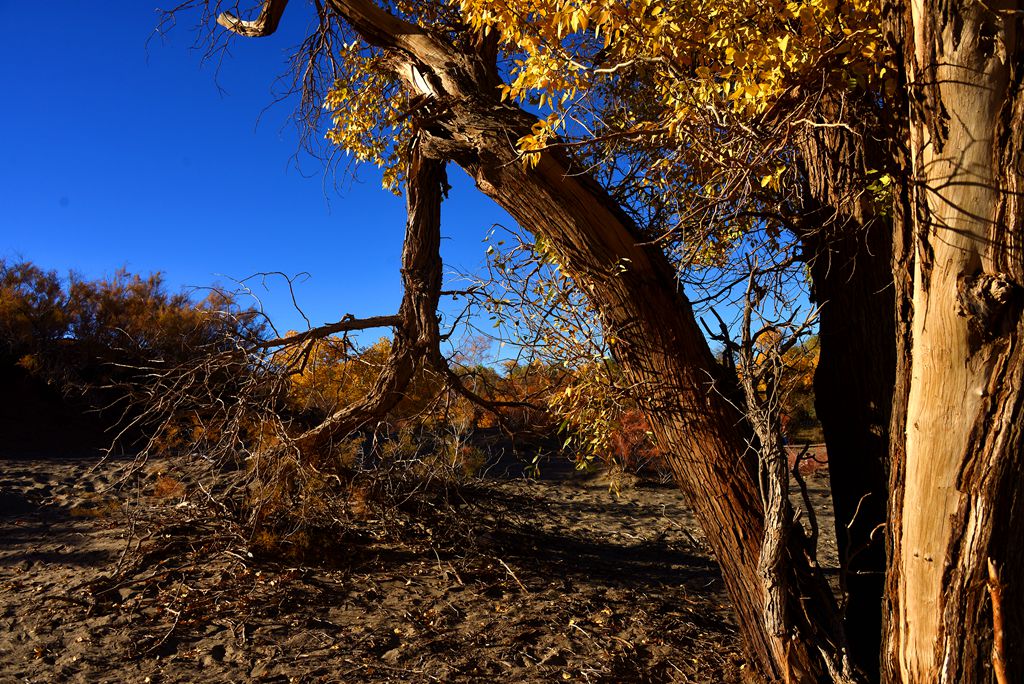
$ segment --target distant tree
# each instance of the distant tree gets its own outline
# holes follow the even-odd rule
[[[30,262],[0,262],[0,359],[8,372],[17,365],[39,383],[45,383],[59,393],[83,401],[94,410],[122,403],[126,395],[144,390],[143,378],[238,343],[240,339],[257,340],[262,335],[260,318],[255,311],[240,308],[229,295],[214,290],[199,302],[185,293],[169,294],[159,273],[145,278],[120,270],[111,278],[90,281],[74,274],[66,282],[53,271],[45,271]],[[110,423],[123,419],[123,408],[101,414],[101,422]]]
[[[70,318],[67,310],[67,296],[55,271],[47,272],[28,262],[13,263],[0,259],[0,352],[5,360],[3,364],[18,363],[30,369],[36,369],[42,361],[40,353],[55,346],[67,334],[70,323]]]

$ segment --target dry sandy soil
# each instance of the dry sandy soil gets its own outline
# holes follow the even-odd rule
[[[428,546],[381,543],[328,554],[320,562],[303,564],[262,557],[221,526],[195,521],[172,491],[157,499],[154,468],[132,474],[130,461],[88,457],[0,455],[0,682],[741,682],[745,668],[718,571],[677,489],[657,483],[631,482],[615,494],[604,480],[560,473],[541,481],[490,477],[475,490],[465,509],[472,526],[472,543],[444,553]],[[825,493],[823,475],[810,478],[818,499]],[[834,565],[834,546],[822,561]]]

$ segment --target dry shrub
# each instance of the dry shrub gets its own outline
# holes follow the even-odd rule
[[[177,499],[182,498],[185,494],[185,486],[180,480],[162,473],[158,473],[151,489],[151,495],[160,499]]]
[[[810,444],[808,445],[787,447],[789,466],[791,471],[799,461],[799,474],[805,476],[827,474],[828,468],[828,456],[823,444]]]
[[[460,511],[462,493],[484,460],[483,454],[464,442],[464,435],[443,424],[428,430],[422,417],[405,418],[400,426],[381,424],[375,433],[356,433],[325,446],[307,446],[320,441],[300,438],[323,418],[297,411],[289,399],[295,372],[278,357],[242,343],[157,375],[152,385],[138,389],[137,396],[149,405],[143,416],[150,439],[144,453],[190,464],[173,470],[201,515],[229,519],[253,552],[308,562],[338,560],[366,543],[387,542],[428,545],[435,548],[455,547],[469,530]],[[189,476],[180,476],[178,471],[191,469]]]
[[[668,472],[668,468],[655,444],[648,420],[638,409],[626,409],[619,417],[609,435],[609,445],[613,467],[627,473],[639,475],[653,475],[660,476]]]
[[[86,494],[84,500],[70,507],[68,512],[74,517],[87,518],[106,519],[114,517],[122,512],[122,508],[121,504],[117,498],[98,494]]]
[[[352,438],[334,446],[330,453],[305,454],[289,446],[280,446],[252,454],[245,466],[229,476],[246,481],[244,488],[233,488],[237,500],[230,507],[246,531],[252,553],[306,563],[339,562],[373,542],[455,549],[463,545],[469,533],[468,518],[464,513],[465,493],[472,488],[470,476],[481,467],[483,458],[470,447],[462,447],[454,460],[428,438],[418,439],[410,429],[377,439]]]
[[[487,453],[479,447],[469,443],[464,439],[455,436],[447,435],[437,440],[434,449],[422,458],[422,467],[430,469],[451,470],[456,477],[474,477],[483,471],[488,459]]]
[[[452,461],[452,466],[461,470],[462,474],[468,476],[473,476],[482,472],[488,461],[488,456],[484,450],[476,446],[463,444],[457,448]]]

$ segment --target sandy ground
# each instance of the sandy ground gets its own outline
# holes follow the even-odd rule
[[[172,496],[153,497],[156,474],[129,476],[131,462],[112,460],[98,466],[95,457],[0,457],[0,682],[740,682],[744,664],[718,572],[680,494],[671,486],[640,482],[625,485],[616,495],[602,478],[556,477],[543,482],[491,477],[468,507],[475,541],[461,552],[380,543],[307,566],[259,557],[240,539],[211,522],[175,526],[185,506]],[[810,478],[819,504],[825,490],[822,475]],[[834,564],[834,544],[822,561]]]

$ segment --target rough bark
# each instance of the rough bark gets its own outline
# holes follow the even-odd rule
[[[298,438],[299,444],[312,454],[328,452],[333,442],[383,418],[403,399],[416,370],[435,355],[439,344],[439,332],[436,314],[442,281],[442,262],[439,254],[440,240],[440,210],[442,198],[447,189],[445,166],[442,161],[426,158],[422,155],[418,146],[414,145],[411,150],[406,185],[407,223],[402,258],[403,299],[395,322],[393,343],[386,365],[366,398],[333,414],[321,423]]]
[[[808,198],[801,221],[802,235],[810,270],[813,297],[821,307],[819,325],[820,356],[815,376],[815,405],[827,445],[842,587],[845,593],[844,622],[853,660],[873,679],[878,676],[881,641],[885,560],[884,527],[886,518],[891,400],[895,380],[894,291],[891,267],[892,221],[867,186],[872,171],[890,170],[889,148],[877,140],[879,109],[866,95],[857,100],[853,94],[844,102],[833,96],[824,98],[819,108],[823,124],[842,118],[849,126],[820,126],[807,129],[799,144],[808,182]]]
[[[253,20],[242,20],[230,12],[224,12],[217,16],[218,24],[240,35],[248,37],[263,37],[273,34],[277,28],[287,4],[287,0],[265,0],[257,18]]]
[[[902,524],[906,437],[906,411],[910,385],[913,306],[912,302],[914,241],[912,232],[914,224],[911,199],[912,177],[909,160],[907,115],[909,111],[903,53],[905,4],[887,1],[882,7],[886,42],[892,56],[891,67],[897,82],[889,104],[888,137],[893,144],[895,170],[893,206],[893,227],[892,270],[894,278],[895,306],[896,375],[894,386],[890,435],[888,522],[886,528],[887,559],[899,558],[901,554]],[[889,571],[888,560],[883,608],[883,646],[881,654],[881,680],[888,682],[899,681],[899,664],[888,645],[895,642],[899,629],[897,591],[898,573]]]
[[[771,637],[761,628],[763,599],[757,567],[763,528],[761,507],[751,474],[742,416],[723,400],[716,386],[717,372],[710,350],[697,331],[688,303],[676,292],[670,267],[660,254],[640,247],[624,218],[603,202],[600,195],[547,154],[533,171],[527,171],[509,149],[509,157],[468,165],[483,190],[502,204],[522,225],[534,227],[558,250],[560,263],[587,289],[607,329],[618,340],[616,354],[637,391],[676,474],[716,552],[750,652],[762,671],[781,678],[786,665],[776,661]]]
[[[588,294],[606,329],[616,340],[615,351],[664,449],[681,488],[686,494],[719,562],[753,669],[772,680],[815,681],[827,676],[826,654],[835,654],[841,641],[833,597],[826,582],[808,565],[803,537],[789,535],[781,585],[787,588],[789,631],[786,652],[780,655],[776,638],[765,630],[765,598],[758,566],[765,524],[749,442],[752,433],[741,412],[725,396],[734,394],[733,379],[724,377],[698,327],[690,305],[678,289],[674,270],[662,250],[644,239],[630,219],[596,182],[572,169],[561,155],[547,150],[531,168],[521,163],[513,141],[529,132],[536,118],[500,100],[495,86],[500,80],[491,56],[463,51],[417,26],[394,17],[369,0],[332,0],[327,4],[369,42],[389,51],[392,72],[423,98],[415,119],[425,155],[457,162],[474,178],[479,189],[499,203],[522,225],[546,239],[569,274]]]
[[[777,404],[779,383],[783,367],[782,356],[789,345],[796,341],[796,335],[775,346],[758,349],[752,330],[752,313],[758,304],[754,286],[755,276],[752,272],[748,285],[737,361],[745,403],[745,415],[755,435],[758,460],[758,482],[765,523],[758,562],[758,568],[763,594],[762,621],[776,661],[787,662],[791,648],[790,617],[787,554],[793,529],[793,512],[789,497],[789,479],[788,462]],[[833,681],[844,681],[849,673],[848,659],[833,658],[824,653]]]
[[[1024,547],[1018,538],[1024,516],[1024,323],[1021,319],[1024,223],[1021,193],[1024,189],[1024,90],[1021,83],[1021,7],[1019,3],[963,4],[930,1],[910,4],[905,15],[904,50],[908,78],[911,223],[909,304],[912,313],[902,457],[893,462],[892,509],[901,523],[892,530],[885,660],[890,681],[916,682],[1024,681]]]
[[[660,251],[644,246],[638,232],[596,186],[574,174],[553,155],[545,153],[535,170],[526,170],[510,149],[505,157],[486,158],[464,164],[481,187],[521,223],[541,233],[559,254],[559,261],[589,293],[605,327],[617,340],[616,355],[631,381],[675,473],[713,547],[738,616],[747,647],[762,671],[773,677],[811,682],[822,673],[816,650],[822,632],[832,628],[827,617],[833,606],[826,586],[808,570],[799,536],[789,538],[785,584],[790,588],[792,627],[798,627],[800,639],[790,641],[789,653],[780,657],[775,638],[764,629],[764,598],[759,570],[760,546],[764,534],[763,515],[748,450],[749,429],[742,416],[724,396],[731,392],[728,379],[722,378],[685,298],[678,292],[671,267]],[[481,149],[501,149],[494,140]],[[794,598],[800,594],[808,599],[804,604]]]
[[[721,373],[695,320],[689,303],[678,290],[674,270],[660,249],[646,241],[619,206],[588,176],[573,172],[558,154],[545,151],[532,169],[521,162],[511,142],[528,132],[536,119],[517,108],[498,101],[493,66],[381,11],[372,3],[359,0],[334,0],[331,5],[369,41],[392,51],[396,75],[411,81],[409,74],[419,72],[429,85],[434,97],[421,120],[423,140],[433,155],[454,160],[469,172],[483,192],[494,199],[522,225],[542,235],[558,254],[559,262],[589,294],[606,328],[617,340],[616,352],[666,452],[681,488],[686,493],[720,563],[726,587],[734,603],[747,651],[756,669],[770,678],[813,682],[825,673],[819,651],[834,650],[838,641],[833,600],[826,583],[808,567],[802,538],[794,534],[788,543],[785,585],[789,588],[792,637],[786,657],[780,658],[763,624],[764,597],[758,567],[764,522],[748,442],[750,431],[740,412],[723,396],[734,390]]]

